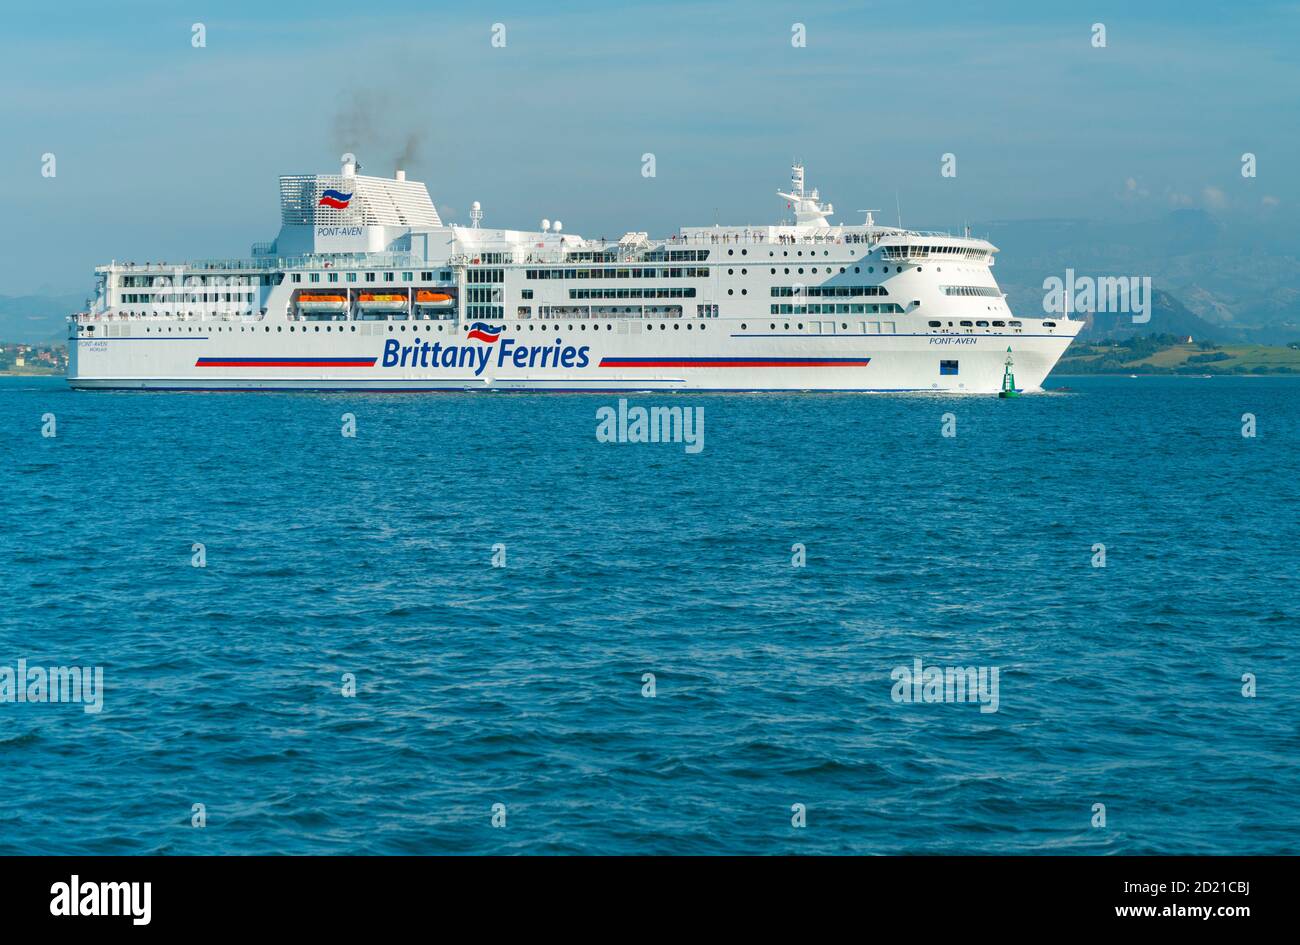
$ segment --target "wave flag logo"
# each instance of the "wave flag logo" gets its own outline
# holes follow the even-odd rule
[[[494,327],[482,322],[475,322],[470,325],[467,337],[473,339],[489,343],[495,343],[504,327]]]
[[[352,193],[345,194],[339,191],[332,189],[326,189],[323,194],[317,206],[326,206],[338,209],[346,209],[349,205]]]

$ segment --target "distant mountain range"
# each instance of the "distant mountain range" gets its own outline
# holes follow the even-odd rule
[[[0,341],[36,344],[64,340],[66,336],[66,315],[85,309],[86,303],[86,293],[56,295],[0,296]]]
[[[1096,317],[1086,333],[1137,334],[1166,331],[1222,340],[1275,344],[1300,339],[1300,225],[1290,221],[1268,224],[1223,221],[1204,211],[1184,209],[1142,223],[1120,224],[1078,220],[1041,220],[986,223],[973,228],[978,235],[987,236],[1000,250],[994,272],[1014,312],[1027,315],[1043,310],[1044,280],[1053,275],[1063,278],[1068,267],[1080,276],[1150,276],[1156,299],[1151,324],[1133,325],[1129,317]]]

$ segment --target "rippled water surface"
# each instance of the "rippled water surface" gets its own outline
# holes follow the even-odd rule
[[[60,379],[0,379],[0,666],[102,665],[106,684],[102,713],[71,705],[0,703],[0,853],[507,853],[1296,852],[1300,715],[1296,577],[1300,543],[1300,378],[1064,378],[1068,390],[1017,399],[815,395],[632,397],[634,403],[703,407],[706,448],[597,443],[595,414],[612,396],[75,393]],[[895,703],[890,671],[920,658],[926,665],[999,667],[999,706]],[[340,436],[342,413],[356,414],[357,437]],[[1241,436],[1243,413],[1257,416],[1258,437]],[[191,567],[193,542],[206,545],[206,568]],[[193,804],[206,805],[207,828],[191,827]],[[793,804],[806,805],[806,828],[791,827]],[[55,414],[57,437],[41,437],[43,414]],[[806,568],[791,567],[793,544],[806,546]],[[356,674],[357,696],[340,695],[345,673]],[[956,437],[940,435],[946,412],[956,415]],[[1094,544],[1105,544],[1106,568],[1092,567]],[[1242,697],[1245,673],[1257,678],[1257,697]],[[492,827],[492,805],[504,804],[506,827]],[[491,567],[495,544],[505,545],[506,568]],[[643,697],[643,674],[655,674],[656,697]],[[1105,804],[1106,827],[1092,826],[1094,804]]]

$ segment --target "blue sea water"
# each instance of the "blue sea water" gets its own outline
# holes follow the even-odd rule
[[[599,444],[594,413],[613,395],[400,395],[76,393],[60,379],[0,378],[0,666],[102,665],[106,692],[98,715],[74,705],[0,703],[0,853],[1295,853],[1300,721],[1296,580],[1300,538],[1300,378],[1054,378],[1055,392],[1014,400],[871,395],[631,396],[632,403],[703,407],[706,448],[693,456],[676,444]],[[925,665],[999,667],[999,707],[894,702],[892,669]],[[192,567],[192,543],[206,545],[206,568]],[[1257,417],[1258,436],[1242,437],[1242,414]],[[356,438],[340,435],[346,412],[356,414]],[[806,546],[806,567],[791,567],[793,544]],[[196,803],[206,805],[206,828],[190,826]],[[357,696],[341,695],[345,673],[356,674]],[[806,805],[806,827],[791,826],[794,804]],[[41,436],[44,414],[55,414],[56,437]],[[1243,674],[1255,674],[1257,696],[1243,697]],[[506,567],[491,566],[495,544],[505,544]],[[643,674],[655,674],[655,697],[643,697]],[[1093,567],[1095,543],[1105,544],[1106,567]],[[506,826],[492,826],[493,805],[504,805]],[[951,411],[957,436],[940,435]]]

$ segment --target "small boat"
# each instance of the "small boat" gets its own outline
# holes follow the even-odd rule
[[[371,312],[404,312],[408,309],[409,300],[405,294],[387,293],[363,293],[358,296],[358,307],[364,311]]]
[[[301,312],[321,312],[340,313],[347,311],[348,305],[346,297],[342,295],[323,293],[301,293],[297,299],[297,306]]]

